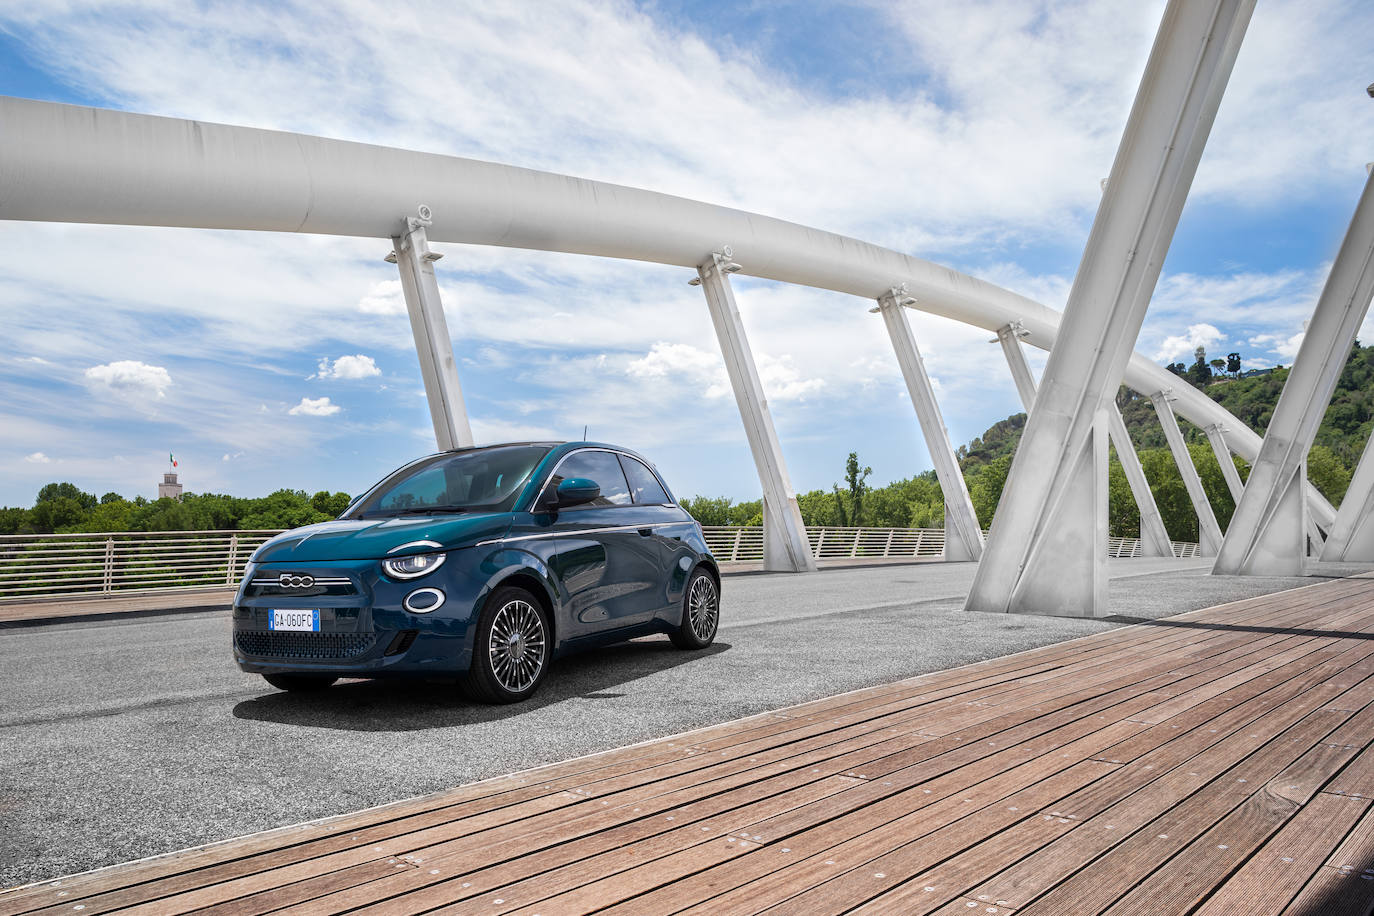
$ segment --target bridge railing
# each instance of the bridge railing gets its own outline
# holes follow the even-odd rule
[[[939,528],[912,528],[810,527],[807,531],[813,555],[819,560],[844,559],[937,559],[943,555],[945,531]],[[704,526],[703,530],[712,552],[720,562],[760,562],[763,557],[763,529],[758,526]],[[1141,541],[1137,538],[1111,537],[1108,542],[1108,556],[1114,558],[1141,557]],[[1190,542],[1173,542],[1175,557],[1195,557],[1199,546]]]
[[[253,549],[278,532],[267,530],[132,532],[0,536],[0,600],[30,598],[111,594],[141,589],[202,589],[237,585]]]
[[[147,589],[194,590],[237,586],[252,550],[279,532],[271,529],[175,532],[131,532],[0,536],[0,601],[60,597],[105,596]],[[944,529],[915,528],[814,527],[807,530],[813,554],[820,560],[867,559],[939,559],[944,547]],[[755,526],[706,526],[703,530],[713,553],[723,563],[761,562],[763,555],[763,528]],[[1110,538],[1108,548],[1110,557],[1140,556],[1140,541],[1133,538]],[[1196,556],[1197,544],[1175,542],[1176,557]]]

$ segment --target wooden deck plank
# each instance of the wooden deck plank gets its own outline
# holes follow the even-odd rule
[[[1249,916],[1275,916],[1286,911],[1291,900],[1312,878],[1338,844],[1370,806],[1370,799],[1357,799],[1318,794],[1240,868],[1235,871],[1197,911],[1197,916],[1228,916],[1242,912]]]
[[[168,914],[199,909],[222,916],[267,913],[557,912],[670,913],[978,912],[1036,914],[1260,911],[1367,912],[1374,904],[1374,639],[1374,579],[1350,578],[1202,610],[834,697],[371,810],[0,894],[0,916],[30,912]]]

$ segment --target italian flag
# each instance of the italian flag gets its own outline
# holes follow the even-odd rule
[[[177,467],[177,462],[174,458],[173,454],[169,452],[169,461],[173,467]]]

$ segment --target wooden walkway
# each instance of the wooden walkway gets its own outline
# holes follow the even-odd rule
[[[701,914],[958,913],[1070,916],[1074,914],[1361,914],[1374,908],[1374,579],[1351,578],[1175,617],[850,694],[354,814],[1,893],[0,913],[339,913]]]

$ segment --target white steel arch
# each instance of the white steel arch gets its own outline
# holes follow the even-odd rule
[[[1024,329],[1026,342],[1048,351],[1056,339],[1061,313],[1028,298],[938,264],[852,238],[753,213],[644,190],[500,164],[312,136],[0,96],[0,219],[269,231],[389,238],[406,233],[405,217],[425,203],[434,209],[428,240],[565,252],[646,261],[695,269],[724,245],[732,245],[746,275],[838,291],[872,301],[904,283],[919,309],[993,332],[1015,321]],[[1175,387],[1175,411],[1203,429],[1220,423],[1230,449],[1253,463],[1262,439],[1214,401],[1138,353],[1131,354],[1123,383],[1146,395]],[[1309,485],[1308,496],[1314,516],[1326,528],[1334,518],[1334,509]]]

